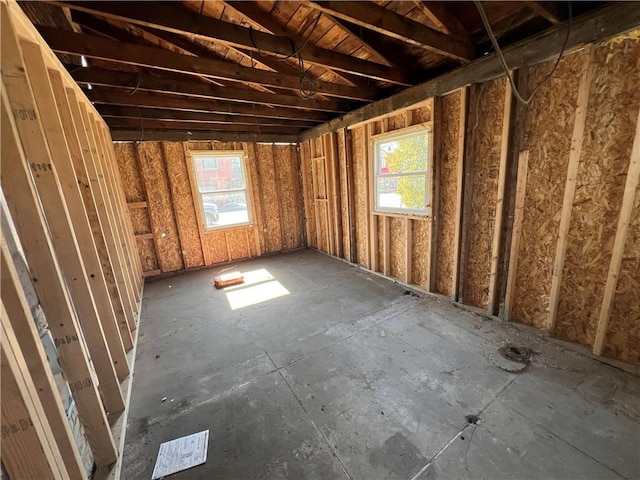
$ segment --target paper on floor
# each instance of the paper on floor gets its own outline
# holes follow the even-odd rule
[[[206,462],[209,436],[209,429],[201,432],[196,433],[163,443],[161,444],[151,480],[155,480],[174,473],[188,469]]]

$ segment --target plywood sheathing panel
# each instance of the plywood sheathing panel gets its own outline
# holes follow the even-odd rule
[[[247,229],[243,228],[239,228],[237,229],[227,230],[225,233],[229,248],[230,260],[236,260],[250,257],[251,247],[247,237]]]
[[[148,212],[146,208],[136,208],[134,209],[130,209],[129,211],[132,223],[133,230],[135,235],[145,234],[152,233],[152,229]]]
[[[261,186],[262,198],[257,201],[261,202],[264,215],[264,223],[263,228],[265,232],[266,240],[266,245],[265,250],[270,253],[282,250],[283,246],[278,195],[276,178],[274,170],[274,165],[273,150],[271,145],[259,144],[255,146],[256,157],[257,177]]]
[[[155,252],[155,247],[154,243],[152,239],[136,239],[139,254],[142,266],[143,272],[150,272],[161,269],[157,259]]]
[[[367,141],[365,137],[365,126],[354,129],[353,134],[353,147],[354,187],[356,231],[356,251],[357,263],[362,266],[369,267],[368,244],[368,223],[369,209],[367,201],[368,193],[366,155]]]
[[[302,202],[298,179],[298,156],[295,147],[288,145],[284,146],[274,145],[273,148],[274,162],[276,166],[277,183],[280,194],[280,207],[283,227],[283,249],[289,249],[298,248],[301,244],[300,233],[302,228],[299,213],[302,207]]]
[[[230,260],[227,244],[225,232],[221,230],[208,232],[206,235],[206,246],[211,264],[226,262]]]
[[[390,276],[403,280],[406,276],[405,251],[406,225],[405,219],[393,217],[389,219],[390,225]]]
[[[252,191],[253,203],[254,225],[251,229],[250,234],[254,237],[253,246],[256,256],[265,251],[266,245],[266,233],[263,227],[264,219],[264,215],[262,202],[263,194],[256,166],[256,161],[255,144],[243,144],[243,149],[245,154],[246,164],[246,171]]]
[[[125,196],[128,203],[139,202],[145,201],[146,197],[138,164],[136,146],[134,143],[114,143],[114,149],[118,164],[120,174],[125,192]]]
[[[412,120],[411,125],[427,122],[432,120],[432,107],[431,103],[421,107],[410,111],[411,112]]]
[[[157,248],[158,261],[162,272],[169,272],[184,269],[176,221],[174,217],[166,169],[160,142],[143,142],[137,146],[142,175],[145,180],[145,186],[148,198],[147,202],[154,230],[153,232]]]
[[[526,113],[526,130],[523,148],[529,150],[528,171],[523,213],[522,233],[517,254],[518,261],[511,319],[543,329],[547,321],[552,274],[563,199],[580,76],[587,55],[585,51],[566,56],[561,60],[554,74],[536,94]],[[554,61],[532,67],[529,71],[529,85],[539,85],[550,72]]]
[[[428,291],[429,285],[430,257],[430,225],[431,219],[427,220],[413,220],[412,237],[413,250],[412,271],[412,282]]]
[[[453,271],[456,253],[454,249],[454,238],[456,231],[456,210],[458,165],[461,160],[461,152],[459,152],[459,141],[461,92],[457,91],[442,98],[441,118],[441,147],[440,156],[435,159],[438,164],[438,179],[439,185],[437,243],[436,288],[437,292],[450,296],[454,293],[454,276]]]
[[[640,364],[640,191],[636,191],[633,214],[629,226],[628,235],[624,252],[621,270],[619,275],[608,329],[603,352],[605,356],[613,357],[631,363]]]
[[[595,73],[587,112],[585,134],[578,173],[566,254],[557,319],[554,332],[558,337],[586,345],[593,345],[621,205],[640,99],[638,84],[640,77],[640,41],[631,38],[621,42],[600,44],[595,49]],[[637,328],[637,316],[623,319],[616,315],[616,342],[621,346],[626,343],[625,334],[620,332]],[[621,297],[623,301],[629,298]]]
[[[192,268],[205,265],[197,220],[188,171],[182,143],[178,142],[163,142],[164,154],[169,182],[171,188],[174,210],[182,248],[185,268]]]
[[[307,233],[307,245],[311,247],[318,248],[316,238],[316,224],[314,203],[313,196],[313,187],[311,165],[311,140],[304,142],[301,146],[301,166],[304,195],[305,211],[305,226]]]
[[[464,302],[473,306],[485,308],[488,304],[488,290],[497,193],[503,113],[506,83],[505,77],[484,84],[479,98],[470,98],[471,102],[478,102],[478,116],[470,119],[468,129],[474,129],[476,138],[470,153],[474,157],[472,207],[469,222],[469,252],[466,271],[463,280],[466,284]]]

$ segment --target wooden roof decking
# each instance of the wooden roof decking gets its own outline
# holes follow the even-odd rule
[[[378,0],[372,2],[186,0],[179,2],[87,2],[82,1],[22,2],[22,7],[101,112],[117,138],[139,139],[149,135],[188,138],[195,133],[228,138],[230,129],[240,137],[257,138],[269,132],[269,138],[296,141],[301,132],[464,65],[492,51],[486,31],[473,2],[390,1]],[[560,2],[482,2],[502,47],[566,20],[566,7]],[[572,5],[574,18],[601,5],[587,2]],[[90,66],[82,68],[79,56],[85,56]],[[276,129],[273,119],[285,119]]]

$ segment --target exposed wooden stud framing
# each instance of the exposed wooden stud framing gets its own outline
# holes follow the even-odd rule
[[[507,173],[507,164],[509,149],[509,141],[511,134],[512,102],[513,96],[511,87],[508,81],[505,79],[506,84],[502,124],[502,136],[501,141],[496,204],[495,210],[494,229],[492,243],[490,267],[488,313],[493,316],[497,313],[498,291],[498,271],[502,245],[501,240],[502,236],[505,188]]]
[[[597,327],[597,331],[593,347],[593,354],[602,355],[612,308],[628,235],[629,225],[631,221],[633,212],[635,199],[638,194],[638,186],[640,182],[640,114],[639,112],[635,133],[620,212],[604,294]]]
[[[461,60],[470,60],[475,55],[471,44],[448,36],[419,23],[376,4],[365,4],[358,2],[315,1],[308,4],[326,13],[387,36],[433,51],[438,54]]]
[[[22,353],[17,339],[8,320],[8,316],[3,303],[0,306],[1,330],[1,349],[0,367],[2,379],[2,396],[0,403],[2,426],[2,464],[12,478],[65,479],[68,475],[39,398],[26,366],[26,361]]]
[[[456,176],[457,180],[456,195],[454,246],[452,289],[452,297],[454,301],[458,301],[458,294],[460,282],[460,268],[462,224],[463,206],[463,195],[465,180],[466,136],[467,126],[469,87],[463,87],[460,91],[461,98],[458,125],[459,125],[458,144],[458,157],[456,167]]]
[[[505,298],[504,317],[508,322],[511,318],[512,307],[518,264],[518,255],[524,215],[524,209],[526,194],[526,187],[528,168],[529,151],[525,150],[520,152],[518,163],[517,185],[516,189],[513,234],[509,256],[509,266]]]
[[[178,244],[179,246],[183,264],[186,268],[187,264],[186,259],[186,251],[184,245],[184,237],[185,233],[180,222],[176,221],[176,227],[178,234]],[[178,219],[178,213],[176,203],[174,199],[176,190],[175,182],[170,175],[167,175],[169,189],[170,201],[172,208],[174,218]],[[167,162],[166,143],[161,143],[161,154],[165,170],[167,170]],[[153,239],[153,233],[149,238]],[[138,234],[137,238],[141,238]]]
[[[124,410],[124,402],[92,294],[74,230],[60,185],[53,157],[62,154],[55,143],[47,143],[51,138],[51,113],[42,102],[41,78],[35,76],[33,65],[40,53],[32,52],[22,60],[22,52],[12,28],[8,23],[3,22],[2,47],[2,69],[8,100],[14,112],[16,126],[21,138],[29,138],[28,142],[22,143],[33,174],[32,177],[45,214],[58,260],[63,271],[88,345],[91,350],[92,358],[100,383],[100,387],[107,410],[116,413]],[[30,115],[18,115],[18,111],[30,111]],[[34,99],[35,91],[39,95]]]
[[[314,187],[308,185],[308,176],[306,175],[307,169],[306,165],[311,157],[310,146],[310,141],[305,141],[300,146],[302,181],[302,188],[304,199],[304,206],[305,216],[304,220],[305,226],[305,236],[307,245],[311,245],[312,240],[311,237],[311,228],[309,223],[311,216],[310,214],[313,207],[310,201],[310,190]]]
[[[354,176],[353,162],[352,141],[352,133],[347,129],[343,129],[345,146],[344,145],[345,157],[345,162],[347,178],[346,193],[347,198],[349,234],[349,261],[355,264],[357,255],[356,252],[356,216],[355,209]]]
[[[11,326],[24,357],[30,375],[33,381],[47,420],[50,426],[69,478],[78,479],[85,479],[86,475],[50,368],[28,304],[25,296],[5,238],[4,228],[0,242],[2,302],[6,309]],[[25,452],[28,456],[31,452]],[[3,449],[7,446],[5,442]]]
[[[474,144],[477,141],[474,127],[469,123],[479,116],[477,101],[478,96],[481,94],[482,86],[478,84],[475,84],[470,87],[467,103],[467,119],[465,133],[465,148],[463,166],[463,186],[462,199],[461,220],[459,238],[460,243],[459,248],[457,298],[457,302],[464,303],[466,286],[465,280],[469,253],[469,225],[472,213],[473,187],[473,170],[475,166],[475,157],[472,155]]]
[[[475,60],[468,65],[436,77],[426,82],[406,89],[385,99],[371,103],[319,126],[305,131],[299,140],[314,138],[328,132],[360,123],[390,112],[408,107],[431,97],[444,95],[469,84],[488,81],[505,75],[498,56],[492,53]],[[623,2],[601,8],[575,19],[572,23],[571,31],[564,50],[565,55],[589,43],[597,42],[634,29],[640,25],[640,3]],[[566,25],[558,25],[534,37],[517,42],[503,49],[503,53],[510,68],[515,69],[539,63],[557,56],[562,49],[566,32]]]
[[[56,345],[59,362],[73,393],[81,420],[87,434],[96,463],[100,465],[108,465],[116,461],[116,450],[99,394],[92,378],[87,356],[75,314],[67,294],[65,283],[58,268],[57,261],[35,191],[31,181],[24,152],[20,141],[7,96],[6,82],[2,83],[2,139],[4,167],[0,171],[3,190],[34,281],[34,285],[46,316],[59,320],[49,324]],[[6,58],[4,50],[10,40],[6,38],[12,31],[8,25],[9,17],[6,7],[2,3],[2,61]],[[31,131],[41,132],[40,125],[32,125],[38,119],[33,108],[27,111],[34,112]],[[18,80],[26,86],[24,79],[16,76]],[[8,69],[3,66],[3,78]],[[43,158],[42,154],[33,158]]]
[[[198,225],[198,230],[205,266],[211,264],[209,252],[207,245],[207,241],[204,229],[206,224],[198,198],[199,192],[196,177],[195,179],[194,164],[192,154],[188,148],[186,143],[183,143],[183,149],[185,160],[187,163],[187,169],[192,195],[194,208]],[[157,253],[157,247],[154,239],[154,244]],[[142,188],[145,189],[144,182],[142,182]],[[140,168],[139,162],[139,158],[138,159],[138,168]],[[148,198],[145,190],[145,197]],[[149,214],[150,222],[152,217]],[[135,157],[139,157],[137,152]]]
[[[567,175],[555,257],[549,301],[549,312],[546,329],[552,332],[556,323],[567,244],[576,185],[582,147],[590,88],[594,71],[594,64],[593,59],[594,49],[590,48],[589,54],[582,68],[577,100],[577,104],[567,170]]]
[[[95,243],[103,243],[105,248],[101,250],[101,261],[104,271],[108,273],[110,265],[111,278],[115,281],[110,288],[110,294],[113,305],[121,305],[122,313],[127,324],[126,328],[130,332],[135,322],[133,315],[133,309],[129,302],[120,261],[115,245],[116,240],[109,219],[105,197],[95,165],[95,147],[87,129],[80,105],[75,93],[72,89],[67,89],[66,92],[83,156],[82,164],[76,159],[75,168],[76,174],[84,186],[85,198],[85,206],[94,201],[95,207],[95,216],[93,224]],[[121,320],[119,324],[122,338],[125,340],[126,336],[122,331],[124,327]],[[93,197],[91,200],[89,191]]]
[[[442,142],[442,97],[435,97],[433,100],[433,113],[432,144],[430,145],[428,163],[429,169],[428,188],[428,201],[431,217],[428,221],[430,226],[429,231],[430,238],[429,243],[429,291],[433,292],[437,292],[437,267],[438,245],[437,237],[438,235],[438,225],[440,221],[439,214],[439,191],[441,162],[443,145]]]
[[[375,162],[373,148],[373,144],[371,139],[373,135],[373,124],[370,123],[365,126],[366,158],[365,164],[366,172],[368,197],[367,197],[368,221],[369,243],[368,247],[369,255],[369,269],[374,272],[378,272],[378,234],[377,217],[374,213],[375,209],[375,202],[374,197],[375,193],[374,186],[374,166]]]
[[[79,188],[81,181],[76,177],[73,163],[82,163],[82,155],[68,105],[60,73],[49,69],[48,78],[44,63],[33,72],[39,79],[33,82],[35,96],[43,95],[43,107],[41,111],[46,112],[42,117],[57,172],[77,238],[80,251],[87,273],[87,277],[95,302],[96,309],[99,314],[103,331],[108,344],[115,370],[121,382],[129,375],[129,368],[126,356],[124,343],[132,341],[129,333],[121,334],[104,275],[89,220]],[[42,83],[40,94],[36,87],[37,83]],[[32,51],[32,59],[36,59],[40,56]]]

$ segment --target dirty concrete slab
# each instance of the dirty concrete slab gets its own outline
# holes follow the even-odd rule
[[[574,479],[589,480],[622,479],[617,473],[545,429],[528,419],[499,400],[497,400],[484,411],[477,425],[471,424],[454,439],[452,443],[413,480],[478,479]]]
[[[398,285],[310,250],[256,259],[227,267],[191,272],[146,284],[125,452],[123,479],[148,479],[161,442],[207,428],[212,430],[208,463],[174,478],[350,478],[354,479],[425,478],[637,478],[640,452],[640,385],[637,377],[565,348],[525,328],[466,311],[439,297],[414,298]],[[289,293],[232,310],[225,291],[214,290],[211,279],[222,270],[232,268],[247,272],[265,270]],[[504,372],[492,358],[507,341],[532,350],[533,355],[521,373]],[[470,475],[461,461],[465,453],[475,468]],[[470,428],[477,429],[468,451],[464,443]],[[480,422],[472,426],[464,416],[478,413]]]
[[[281,377],[277,372],[273,372],[210,402],[169,414],[165,418],[142,429],[128,432],[126,479],[150,479],[160,444],[165,441],[207,429],[211,430],[206,464],[172,475],[171,479],[267,479],[306,478],[315,480],[348,478],[322,436],[309,420]]]

